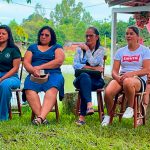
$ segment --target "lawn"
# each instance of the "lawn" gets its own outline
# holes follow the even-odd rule
[[[139,127],[135,129],[133,127],[133,120],[124,120],[120,123],[118,122],[118,118],[116,118],[111,126],[105,127],[101,127],[100,124],[98,115],[96,112],[94,115],[86,117],[86,125],[80,127],[76,126],[75,121],[77,119],[73,113],[65,114],[63,107],[62,102],[59,102],[59,106],[60,116],[59,122],[56,122],[55,114],[51,112],[47,118],[50,124],[46,126],[43,125],[39,126],[33,126],[30,121],[31,113],[29,106],[22,107],[23,113],[21,117],[18,117],[18,115],[13,115],[13,119],[5,122],[0,122],[0,149],[5,150],[45,150],[49,149],[64,150],[120,150],[150,150],[150,129],[149,131],[150,125],[150,120],[147,120],[146,125]],[[65,80],[65,92],[73,92],[74,88],[72,84],[74,77],[72,74],[64,74]]]
[[[60,101],[59,105],[60,109],[60,119],[58,123],[56,121],[54,113],[50,113],[47,119],[48,119],[51,125],[43,126],[45,125],[39,126],[33,126],[30,121],[30,117],[31,113],[29,106],[23,107],[23,114],[20,118],[16,115],[13,115],[13,119],[9,121],[4,122],[0,122],[0,148],[6,150],[31,150],[29,149],[35,150],[39,149],[43,150],[50,149],[57,149],[64,150],[69,149],[74,150],[78,149],[81,150],[85,149],[86,150],[97,150],[95,149],[103,150],[107,150],[111,149],[118,150],[127,150],[131,149],[146,150],[150,149],[150,130],[149,132],[150,124],[147,120],[146,126],[142,126],[135,129],[133,127],[133,120],[123,120],[122,123],[119,123],[117,117],[111,126],[105,127],[101,127],[100,124],[97,113],[91,116],[87,116],[86,125],[84,126],[78,127],[74,122],[76,119],[74,115],[72,114],[69,115],[64,113],[61,109],[62,105]]]

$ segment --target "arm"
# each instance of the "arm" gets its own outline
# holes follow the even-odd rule
[[[83,54],[82,50],[78,47],[76,50],[75,56],[74,57],[74,61],[73,68],[76,69],[82,69],[85,65],[85,63],[81,63],[82,60],[80,60],[82,54]]]
[[[13,62],[13,68],[9,71],[2,77],[0,78],[0,82],[7,78],[8,78],[13,75],[18,71],[21,59],[22,58],[16,58],[18,59],[14,59]]]
[[[51,69],[60,67],[63,63],[65,58],[65,56],[63,50],[61,48],[57,48],[59,49],[56,49],[55,54],[55,59],[47,63],[37,66],[34,67],[34,68],[39,70],[46,69]]]
[[[120,85],[121,83],[121,79],[120,81],[121,76],[119,74],[120,64],[120,60],[114,60],[114,62],[112,70],[112,75],[113,79],[115,79]]]
[[[33,67],[31,64],[32,60],[32,55],[33,55],[31,51],[27,51],[25,54],[24,59],[24,65],[27,71],[37,77],[41,76],[40,75],[40,70],[45,69],[49,69],[56,68],[62,65],[63,62],[65,57],[63,50],[61,48],[57,48],[59,49],[56,49],[55,54],[55,59],[47,63],[37,66]]]
[[[143,68],[140,70],[129,72],[126,73],[122,75],[121,80],[124,80],[125,78],[137,76],[141,76],[148,75],[148,74],[150,71],[150,66],[149,68],[150,64],[150,60],[148,59],[144,60],[143,61]]]
[[[86,51],[86,55],[88,63],[91,65],[89,66],[96,66],[101,65],[102,67],[103,63],[104,53],[104,48],[100,47],[94,52],[94,56],[92,53],[92,52],[86,44],[82,44],[81,43],[80,48]]]
[[[31,64],[32,60],[32,52],[30,51],[26,51],[24,58],[24,66],[27,71],[28,72],[32,74],[34,74],[35,71],[34,68]]]
[[[88,66],[86,65],[82,68],[87,69],[89,69],[98,71],[103,72],[104,71],[104,67],[98,66],[93,67],[95,66]]]
[[[94,53],[93,55],[92,52],[89,50],[86,51],[86,54],[87,60],[91,67],[92,66],[99,66],[97,65],[103,66],[104,51],[104,49],[102,48],[97,49]]]

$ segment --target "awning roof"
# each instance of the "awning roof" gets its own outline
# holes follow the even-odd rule
[[[105,0],[106,4],[107,2],[110,7],[112,6],[119,5],[130,6],[134,7],[135,6],[143,6],[150,5],[150,0]]]

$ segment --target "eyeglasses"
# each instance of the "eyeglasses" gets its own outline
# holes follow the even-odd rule
[[[86,34],[85,37],[88,38],[88,37],[92,38],[95,34]]]
[[[0,32],[0,35],[6,35],[8,33],[6,32]]]
[[[49,36],[51,35],[47,34],[40,34],[40,36],[50,37]]]

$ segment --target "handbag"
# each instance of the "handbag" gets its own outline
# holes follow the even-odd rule
[[[32,81],[37,83],[42,84],[48,81],[49,75],[50,74],[40,75],[40,77],[36,77],[31,74],[30,79]]]
[[[77,77],[82,73],[87,73],[87,74],[91,76],[89,77],[96,78],[101,78],[102,76],[102,72],[94,70],[88,69],[76,69],[75,72],[75,77]]]

